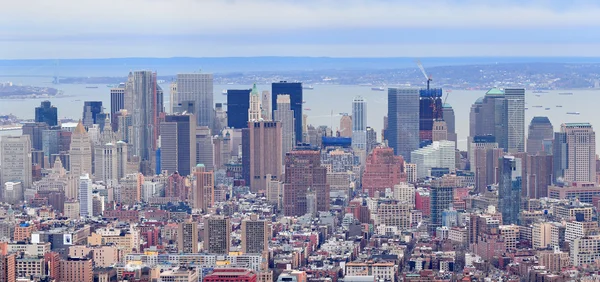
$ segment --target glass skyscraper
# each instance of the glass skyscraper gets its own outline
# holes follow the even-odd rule
[[[385,134],[388,142],[389,147],[393,148],[395,154],[403,156],[405,161],[410,162],[411,152],[419,148],[419,89],[388,88],[388,126]]]
[[[241,129],[242,128],[248,128],[248,110],[250,106],[250,95],[251,89],[245,89],[239,90],[235,89],[227,90],[227,126],[231,128]]]
[[[44,122],[49,126],[55,126],[58,124],[57,109],[55,106],[52,106],[50,101],[42,101],[40,107],[35,107],[35,122]]]
[[[516,158],[513,156],[504,156],[501,160],[500,168],[501,172],[499,183],[499,209],[502,215],[503,224],[507,225],[514,224],[519,224],[519,218],[521,202],[522,176],[522,163],[520,158]]]
[[[294,112],[294,123],[295,135],[296,143],[302,142],[303,124],[302,125],[303,119],[302,110],[303,100],[303,96],[302,83],[298,82],[294,82],[280,81],[281,82],[272,83],[272,97],[271,101],[272,105],[272,117],[274,114],[274,112],[277,108],[277,96],[282,94],[286,94],[290,96],[291,108]]]

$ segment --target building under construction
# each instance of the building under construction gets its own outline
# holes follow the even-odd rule
[[[432,133],[434,121],[437,120],[443,119],[443,102],[441,98],[443,93],[442,88],[433,88],[429,89],[421,89],[419,92],[420,96],[419,107],[419,125],[420,147],[428,146],[432,141]]]

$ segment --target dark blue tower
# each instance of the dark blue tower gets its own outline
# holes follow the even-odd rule
[[[272,96],[271,100],[272,104],[272,116],[274,116],[274,112],[277,108],[277,96],[283,94],[290,95],[291,108],[294,112],[294,127],[295,131],[296,143],[302,143],[303,127],[302,125],[303,121],[302,107],[303,105],[303,96],[302,83],[298,82],[294,82],[280,81],[281,82],[272,83]]]
[[[55,126],[58,124],[57,113],[57,108],[54,106],[52,106],[50,101],[42,101],[40,107],[35,107],[35,122],[43,122],[47,124],[49,126]]]
[[[227,90],[227,126],[231,128],[248,128],[248,112],[250,104],[250,95],[251,89],[244,89],[242,90]]]

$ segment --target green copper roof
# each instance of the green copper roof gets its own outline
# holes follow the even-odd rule
[[[589,123],[565,123],[565,126],[568,127],[587,127],[592,125]]]
[[[446,103],[445,103],[441,106],[444,108],[452,108],[452,106],[450,104]]]
[[[253,86],[251,93],[251,95],[256,95],[258,96],[259,94],[257,88],[256,83],[254,83]]]
[[[197,164],[196,168],[197,167],[205,167],[204,164]]]
[[[504,95],[504,91],[498,88],[495,87],[486,92],[486,95]]]

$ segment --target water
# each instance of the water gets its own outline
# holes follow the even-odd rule
[[[327,125],[336,130],[339,126],[340,113],[351,113],[351,106],[353,98],[359,95],[365,98],[367,102],[367,124],[377,130],[379,139],[383,123],[383,118],[387,113],[387,91],[372,91],[370,87],[346,85],[313,85],[315,90],[304,90],[305,109],[304,113],[308,114],[308,123],[315,125]],[[553,124],[556,132],[560,129],[560,124],[568,122],[590,122],[595,129],[600,131],[600,117],[597,113],[597,107],[594,102],[600,95],[600,90],[559,90],[541,94],[537,94],[527,90],[526,97],[526,105],[525,120],[526,128],[534,116],[548,116]],[[57,86],[67,97],[49,99],[58,109],[59,117],[78,119],[82,116],[84,101],[102,101],[108,111],[110,107],[110,89],[104,85],[93,85],[99,88],[85,88],[91,85],[75,84],[63,84]],[[485,94],[486,90],[453,90],[445,101],[453,106],[456,118],[456,129],[458,137],[458,147],[462,150],[466,150],[466,141],[469,131],[469,113],[472,103]],[[42,99],[29,99],[27,100],[0,100],[0,114],[6,114],[11,113],[23,119],[34,119],[34,108],[39,105]],[[226,96],[221,93],[223,89],[249,89],[252,85],[214,85],[214,102],[226,103]],[[40,86],[49,86],[48,78],[10,78],[12,82]],[[165,108],[169,109],[169,84],[160,84],[165,92]],[[0,131],[0,135],[15,134],[20,134],[20,131]],[[258,85],[259,91],[270,90],[270,85]],[[580,115],[567,115],[566,112],[580,112]],[[558,94],[563,92],[573,92],[572,96]],[[534,108],[537,104],[543,108]],[[563,105],[558,109],[556,105]]]

